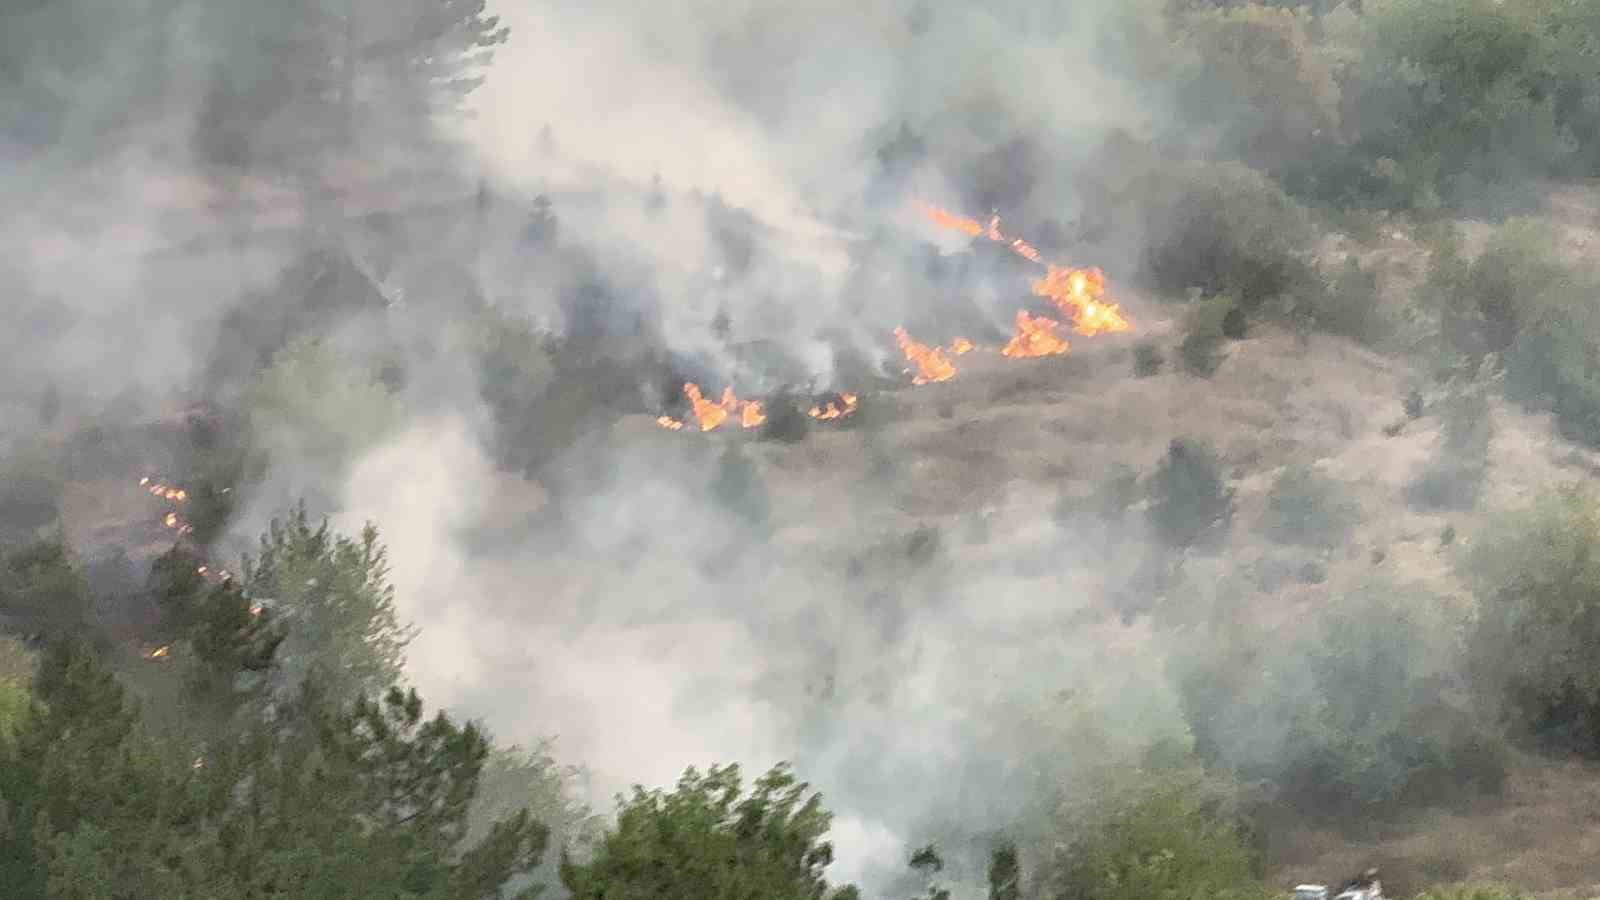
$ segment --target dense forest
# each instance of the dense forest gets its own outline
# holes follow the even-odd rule
[[[1069,0],[633,4],[611,0],[6,0],[0,7],[0,892],[19,898],[863,898],[1121,900],[1270,897],[1378,868],[1386,894],[1429,900],[1593,897],[1600,721],[1600,383],[1600,5],[1586,0]]]

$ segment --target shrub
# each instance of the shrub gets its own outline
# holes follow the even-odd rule
[[[1318,328],[1329,333],[1342,335],[1363,342],[1370,342],[1381,336],[1386,329],[1378,307],[1378,282],[1376,273],[1364,268],[1354,256],[1348,257],[1343,266],[1329,278],[1326,290],[1315,293],[1317,301],[1309,312]]]
[[[1241,165],[1170,165],[1147,177],[1144,216],[1148,241],[1143,262],[1146,273],[1155,288],[1176,297],[1194,288],[1207,295],[1226,294],[1234,297],[1244,314],[1253,314],[1269,303],[1320,283],[1310,257],[1315,233],[1306,211],[1267,178]]]
[[[1232,512],[1232,491],[1225,486],[1220,463],[1214,451],[1201,442],[1178,437],[1172,441],[1149,486],[1151,501],[1148,514],[1156,533],[1169,544],[1181,547],[1193,545],[1218,534],[1226,527]]]
[[[1179,355],[1187,372],[1200,377],[1209,377],[1219,368],[1224,358],[1223,347],[1227,339],[1224,326],[1230,316],[1237,312],[1233,301],[1227,297],[1217,297],[1196,305],[1190,312],[1185,323],[1185,336],[1179,346]]]
[[[1325,133],[1332,134],[1338,126],[1340,90],[1334,76],[1334,61],[1323,45],[1313,40],[1310,32],[1317,27],[1309,12],[1253,4],[1191,11],[1181,19],[1180,44],[1193,52],[1193,61],[1180,89],[1180,106],[1205,119],[1194,124],[1210,130],[1222,121],[1224,149],[1258,168],[1277,172],[1287,163],[1304,155]]]
[[[1215,625],[1205,640],[1186,639],[1171,665],[1198,748],[1210,763],[1274,785],[1284,800],[1309,813],[1339,814],[1376,804],[1443,802],[1471,789],[1494,793],[1503,787],[1507,762],[1499,737],[1483,728],[1461,695],[1459,677],[1451,667],[1459,652],[1430,608],[1432,598],[1396,591],[1393,585],[1376,584],[1323,611],[1302,633],[1286,637]]]
[[[1544,495],[1528,508],[1505,519],[1495,531],[1476,542],[1469,564],[1481,601],[1472,654],[1480,687],[1500,700],[1509,719],[1545,741],[1592,756],[1600,756],[1600,667],[1594,666],[1592,649],[1600,639],[1600,619],[1592,599],[1600,590],[1600,508],[1593,490],[1574,485]]]
[[[786,389],[773,394],[762,406],[767,418],[760,431],[761,439],[787,443],[798,443],[805,439],[811,427],[811,420],[797,398]]]
[[[1153,341],[1145,340],[1135,345],[1133,349],[1134,375],[1140,378],[1151,377],[1159,374],[1165,361],[1160,346]]]
[[[1092,804],[1075,840],[1054,855],[1043,874],[1048,896],[1065,900],[1143,900],[1153,897],[1265,898],[1273,895],[1261,880],[1260,859],[1249,843],[1242,817],[1232,813],[1226,798],[1197,771],[1183,769],[1172,771],[1114,773]]]
[[[711,494],[725,509],[753,526],[764,527],[770,516],[770,500],[760,472],[753,461],[743,453],[738,445],[729,443],[724,449],[719,459],[715,476],[711,484]]]
[[[64,488],[64,480],[60,465],[43,446],[23,446],[0,464],[0,544],[27,539],[39,530],[55,522]]]
[[[1407,487],[1407,498],[1412,505],[1428,510],[1461,510],[1476,507],[1487,468],[1489,447],[1494,431],[1489,403],[1480,390],[1459,392],[1445,403],[1441,412],[1444,418],[1444,440],[1432,459],[1423,466]]]
[[[1262,530],[1274,540],[1287,543],[1321,546],[1335,546],[1345,539],[1356,518],[1356,512],[1352,504],[1340,497],[1340,485],[1308,466],[1296,465],[1288,468],[1276,479],[1267,496],[1267,507],[1261,523]]]

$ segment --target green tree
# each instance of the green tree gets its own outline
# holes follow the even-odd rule
[[[1185,438],[1175,438],[1149,484],[1151,502],[1147,513],[1158,536],[1173,546],[1186,547],[1216,536],[1227,526],[1232,514],[1232,490],[1225,486],[1220,460],[1212,449],[1201,442]]]
[[[1476,581],[1481,605],[1471,655],[1481,684],[1502,702],[1512,721],[1545,739],[1591,755],[1600,755],[1600,669],[1590,664],[1592,643],[1600,638],[1600,606],[1593,601],[1600,593],[1600,508],[1593,490],[1574,484],[1542,495],[1529,507],[1502,519],[1500,526],[1476,544],[1468,565]]]
[[[37,696],[14,738],[0,744],[0,794],[7,812],[0,834],[0,870],[11,897],[95,898],[321,897],[378,896],[419,900],[488,900],[502,897],[505,884],[532,869],[543,852],[547,831],[524,809],[514,810],[468,841],[468,815],[489,750],[488,738],[475,724],[457,725],[442,713],[424,721],[418,695],[392,688],[379,702],[362,698],[340,709],[312,684],[268,721],[248,725],[232,740],[215,742],[195,759],[196,749],[170,738],[158,742],[141,730],[139,713],[110,673],[82,646],[59,644],[46,654],[37,683]]]
[[[1247,843],[1240,823],[1220,809],[1201,775],[1191,770],[1136,772],[1113,777],[1078,835],[1052,862],[1045,875],[1044,895],[1055,900],[1123,900],[1227,898],[1231,900],[1262,900],[1272,894],[1261,880],[1260,861]]]
[[[605,833],[588,862],[563,859],[560,879],[576,900],[730,900],[753,897],[775,900],[854,900],[854,887],[830,889],[823,872],[833,859],[832,846],[823,839],[832,821],[818,796],[781,764],[758,779],[746,796],[738,765],[713,766],[703,775],[690,767],[672,793],[635,787],[632,798],[620,798],[615,828]]]
[[[399,402],[382,383],[341,358],[334,348],[319,340],[303,337],[277,352],[270,367],[261,373],[245,399],[254,446],[276,460],[293,460],[319,467],[326,474],[336,473],[358,455],[392,432],[402,417]]]
[[[39,540],[11,550],[0,561],[0,615],[13,619],[16,627],[52,636],[76,633],[85,625],[90,601],[87,582],[79,571],[64,538],[59,536],[51,539]]]
[[[275,519],[261,538],[256,555],[243,559],[242,594],[275,615],[285,633],[277,657],[284,684],[292,687],[313,676],[337,703],[348,703],[360,694],[373,695],[401,681],[404,650],[414,636],[414,629],[401,624],[396,611],[394,589],[389,583],[387,556],[375,526],[368,523],[357,540],[332,532],[326,520],[313,526],[303,504],[283,519]]]

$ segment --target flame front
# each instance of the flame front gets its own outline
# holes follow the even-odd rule
[[[742,428],[749,429],[758,427],[766,422],[766,416],[761,401],[739,400],[730,386],[726,388],[719,399],[714,401],[706,398],[698,385],[691,382],[684,385],[684,393],[690,404],[693,417],[702,432],[707,432],[717,429],[735,415]],[[685,422],[663,414],[655,419],[659,427],[674,431],[683,430]]]
[[[903,327],[897,327],[894,332],[898,344],[907,360],[916,367],[913,373],[913,383],[919,385],[950,380],[957,372],[955,367],[939,348],[927,346],[912,339]]]
[[[838,402],[830,401],[825,406],[813,405],[808,412],[811,417],[819,420],[826,421],[842,418],[855,412],[858,405],[858,395],[840,392]]]
[[[1131,326],[1116,304],[1104,300],[1105,281],[1103,272],[1097,268],[1075,269],[1050,265],[1044,278],[1033,282],[1032,288],[1035,295],[1048,299],[1066,316],[1072,319],[1075,331],[1083,336],[1130,331]]]
[[[1069,343],[1054,332],[1060,323],[1048,318],[1030,316],[1026,310],[1019,310],[1016,315],[1016,331],[1002,352],[1008,358],[1036,358],[1064,354],[1069,351]]]
[[[1020,257],[1047,267],[1045,277],[1032,282],[1033,294],[1051,301],[1063,316],[1071,320],[1075,331],[1083,336],[1130,331],[1132,326],[1115,303],[1105,300],[1105,280],[1103,272],[1097,268],[1078,269],[1046,263],[1037,249],[1021,239],[1008,237],[1001,230],[999,216],[992,216],[987,225],[958,216],[924,203],[917,203],[919,210],[931,221],[940,226],[1005,245]]]
[[[972,341],[964,337],[958,337],[953,340],[950,346],[950,353],[955,356],[961,356],[975,349]]]

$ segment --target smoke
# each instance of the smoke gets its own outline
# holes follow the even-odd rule
[[[938,276],[924,242],[957,249],[908,206],[917,196],[982,215],[998,206],[1020,231],[1076,215],[1073,165],[1114,130],[1145,131],[1163,102],[1126,76],[1127,21],[1144,7],[1123,3],[747,2],[638,3],[505,0],[496,11],[513,30],[457,134],[471,156],[442,179],[440,211],[395,213],[404,222],[380,237],[346,221],[328,237],[385,305],[315,324],[340,367],[257,381],[249,427],[272,467],[233,520],[226,542],[241,547],[297,497],[320,494],[345,533],[375,521],[389,549],[402,616],[420,628],[407,671],[430,701],[485,720],[497,737],[526,744],[554,735],[558,754],[592,769],[595,803],[635,782],[666,786],[689,764],[794,762],[837,812],[838,878],[885,882],[919,838],[957,834],[956,877],[972,875],[983,837],[1035,812],[1082,766],[1184,734],[1175,699],[1136,635],[1091,615],[1117,584],[1098,527],[1076,519],[1065,530],[987,445],[990,392],[981,379],[957,398],[974,418],[937,454],[926,428],[823,431],[799,447],[744,444],[724,463],[714,436],[662,434],[643,416],[604,421],[539,474],[580,482],[537,484],[502,467],[487,389],[501,386],[462,337],[461,319],[489,306],[575,333],[574,315],[642,314],[650,340],[747,396],[796,380],[847,390],[841,356],[893,359],[890,329],[901,323],[936,344],[978,325],[1001,329],[1025,283],[995,266]],[[12,383],[32,388],[52,380],[101,398],[129,388],[158,406],[186,388],[204,389],[212,353],[228,358],[239,330],[269,332],[314,290],[277,283],[297,250],[234,234],[230,206],[279,205],[237,216],[294,231],[328,201],[294,186],[219,184],[185,153],[134,141],[136,149],[64,193],[67,175],[54,171],[0,222],[0,243],[38,321],[5,346]],[[535,250],[520,238],[531,194],[548,196],[560,235]],[[1038,481],[1090,460],[1046,461],[1049,434],[1029,423],[1036,445],[1009,447]],[[764,342],[800,364],[801,379],[764,374],[734,348]],[[168,122],[198,119],[202,79],[192,70]],[[385,353],[404,363],[405,386],[380,388],[371,371]],[[248,329],[226,318],[265,291],[267,311]],[[481,179],[496,195],[484,211],[459,203]],[[883,154],[904,126],[922,150]],[[558,426],[535,416],[526,439],[539,442]],[[1123,534],[1119,553],[1137,555],[1143,537]],[[758,477],[728,485],[740,462]]]

